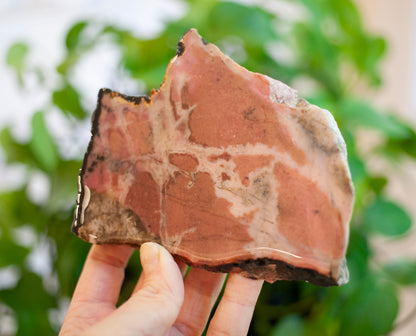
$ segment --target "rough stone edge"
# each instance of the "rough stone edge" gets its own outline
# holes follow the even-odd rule
[[[299,281],[305,281],[315,285],[326,287],[335,286],[339,286],[341,283],[314,270],[310,269],[293,266],[283,261],[266,258],[239,260],[235,262],[214,266],[193,264],[181,256],[176,254],[177,258],[189,265],[193,267],[202,268],[212,272],[227,273],[241,273],[245,276],[252,279],[258,280],[260,279],[270,283],[273,283],[278,280]],[[276,275],[275,277],[267,276],[271,272]]]
[[[296,267],[289,264],[283,261],[266,258],[243,260],[216,266],[202,265],[194,264],[182,256],[173,254],[176,257],[192,267],[202,268],[212,272],[229,273],[242,273],[249,278],[258,279],[263,279],[262,275],[265,273],[260,269],[270,265],[275,268],[275,273],[279,275],[278,279],[266,280],[268,282],[273,282],[277,280],[285,280],[306,281],[312,284],[325,287],[342,285],[342,283],[311,269]],[[99,136],[98,126],[102,107],[102,99],[107,94],[111,95],[111,98],[118,96],[138,106],[144,99],[147,103],[151,103],[151,99],[148,95],[138,96],[129,96],[112,90],[107,88],[101,88],[98,95],[97,106],[92,116],[91,138],[87,148],[79,174],[78,187],[78,195],[75,212],[74,220],[71,227],[71,231],[79,237],[78,230],[84,224],[80,221],[83,210],[83,204],[85,193],[83,179],[87,166],[87,159],[92,151],[95,136]],[[178,43],[175,57],[180,57],[185,51],[185,46],[183,42],[184,36],[194,29],[189,29],[181,38]],[[104,242],[95,242],[98,244],[126,244],[138,248],[141,244],[127,242],[118,240],[108,240]],[[205,46],[209,43],[201,37],[201,41]]]

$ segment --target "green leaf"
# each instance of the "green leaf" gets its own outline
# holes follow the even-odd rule
[[[20,42],[12,45],[9,49],[7,53],[6,59],[6,63],[17,70],[22,70],[29,50],[28,46],[25,44]]]
[[[387,334],[392,328],[398,313],[399,303],[395,286],[391,283],[377,281],[372,278],[363,279],[361,284],[354,293],[347,298],[347,300],[341,308],[338,315],[341,320],[340,332],[339,336],[374,336]]]
[[[79,93],[68,83],[60,90],[54,91],[52,95],[52,99],[53,103],[65,113],[69,114],[73,116],[78,119],[85,118],[86,114],[81,105]]]
[[[385,200],[381,198],[377,198],[373,204],[365,211],[364,216],[365,225],[369,229],[387,236],[397,236],[406,233],[410,228],[412,224],[411,218],[407,212],[397,204],[393,202]]]
[[[368,74],[372,84],[377,87],[382,83],[382,81],[379,67],[380,61],[385,53],[387,46],[386,40],[384,38],[376,37],[375,38],[369,37],[366,42],[366,48],[362,48],[366,51],[365,63],[364,66],[366,67],[362,68],[363,73],[365,70]]]
[[[348,249],[347,252],[347,262],[348,268],[350,272],[350,281],[348,286],[344,286],[341,290],[348,292],[354,290],[355,286],[360,286],[361,280],[367,276],[369,260],[371,253],[370,247],[368,241],[368,237],[362,232],[353,227],[351,230]]]
[[[272,331],[270,335],[273,336],[301,336],[305,335],[303,321],[301,317],[297,315],[290,315],[285,317],[282,321],[278,323]]]
[[[166,42],[172,38],[171,33],[163,35],[151,40],[141,40],[134,36],[129,32],[110,26],[103,29],[102,34],[110,35],[118,44],[122,52],[121,65],[130,73],[132,77],[137,78],[145,82],[148,88],[158,88],[163,81],[166,70],[166,68],[176,49],[176,44],[180,35],[174,37],[175,42],[171,46]]]
[[[344,32],[351,36],[357,36],[362,35],[362,29],[361,18],[357,8],[351,1],[342,1],[330,1],[322,7],[329,9],[328,13],[333,15],[332,18],[335,19]]]
[[[29,252],[29,249],[18,245],[11,240],[6,237],[2,237],[0,247],[0,268],[10,265],[17,265],[22,266],[25,259]]]
[[[250,45],[254,45],[263,47],[266,42],[276,39],[276,34],[272,26],[274,16],[259,7],[251,6],[246,6],[233,2],[218,2],[211,12],[209,14],[209,20],[210,34],[214,34],[223,38],[230,35],[234,35],[243,38],[246,43]]]
[[[25,144],[20,143],[15,140],[11,132],[10,128],[4,128],[0,133],[0,143],[3,149],[5,154],[5,158],[7,163],[14,163],[18,162],[26,165],[31,166],[35,165],[35,160],[33,156],[32,152],[29,146]]]
[[[352,177],[355,193],[355,202],[354,207],[357,208],[361,207],[363,199],[368,195],[368,186],[366,181],[368,174],[365,163],[357,154],[351,146],[349,147],[346,148],[352,149],[348,154],[348,161]]]
[[[381,194],[388,182],[388,180],[386,177],[382,176],[370,176],[372,177],[368,177],[368,185],[370,189],[374,191],[377,195]]]
[[[82,40],[82,34],[85,29],[88,25],[88,22],[83,21],[76,24],[71,27],[67,34],[65,42],[66,46],[68,50],[72,50],[76,48],[80,43]]]
[[[24,272],[18,284],[15,288],[5,291],[1,292],[1,297],[4,301],[4,302],[10,306],[17,306],[23,309],[32,310],[37,311],[35,310],[41,311],[53,307],[54,305],[51,295],[48,295],[43,286],[42,279],[37,275],[33,273],[29,272]]]
[[[33,203],[27,198],[27,194],[25,188],[0,194],[0,227],[5,228],[14,228],[22,225],[29,224],[39,232],[44,232],[45,228],[45,224],[48,220],[48,218],[41,207]]]
[[[7,52],[6,59],[6,63],[16,71],[18,77],[19,83],[21,86],[23,84],[22,73],[24,69],[26,61],[27,56],[29,51],[29,48],[25,43],[19,42],[12,45]]]
[[[48,172],[55,170],[58,164],[59,160],[57,148],[47,128],[44,118],[44,112],[38,112],[33,115],[32,120],[32,136],[31,140],[29,144],[32,151],[35,157],[39,163],[42,169]]]
[[[408,127],[408,137],[401,139],[389,139],[380,149],[381,153],[386,153],[394,160],[400,159],[400,154],[404,153],[408,155],[415,160],[416,156],[416,131]]]
[[[365,165],[365,163],[358,157],[352,153],[348,157],[348,161],[353,181],[354,181],[355,184],[357,181],[365,179],[367,176],[367,171]]]
[[[82,163],[79,161],[61,161],[54,173],[50,175],[51,188],[50,189],[50,197],[48,205],[48,211],[53,212],[61,211],[70,209],[74,204],[74,201],[76,197],[77,193],[77,177]]]
[[[25,272],[22,275],[16,287],[8,290],[0,291],[0,300],[14,310],[16,314],[18,322],[18,328],[17,335],[27,335],[34,334],[47,335],[52,335],[54,334],[48,318],[48,310],[51,308],[56,308],[56,303],[54,299],[45,289],[41,278],[33,273]]]
[[[88,252],[91,245],[83,241],[72,234],[68,225],[71,221],[66,221],[67,227],[59,228],[52,227],[53,230],[57,232],[54,235],[57,247],[57,258],[54,267],[59,278],[60,288],[62,294],[69,297],[72,296],[73,292],[79,277]]]
[[[78,63],[82,56],[84,55],[94,47],[100,43],[100,39],[101,31],[96,31],[91,34],[84,34],[85,30],[89,27],[90,23],[86,21],[81,21],[72,26],[67,33],[65,41],[67,52],[65,56],[61,62],[57,67],[57,72],[62,75],[64,79],[67,79],[69,71],[73,69]]]
[[[394,116],[380,113],[370,105],[364,102],[352,99],[348,99],[340,102],[337,116],[352,127],[368,127],[379,131],[389,137],[394,138],[405,138],[409,136],[409,131],[407,126],[406,126]]]
[[[68,52],[68,53],[65,58],[57,67],[57,72],[62,75],[66,77],[67,76],[70,69],[71,69],[76,65],[80,58],[80,54],[76,52]]]
[[[403,259],[401,260],[397,260],[389,263],[384,267],[384,271],[395,281],[400,284],[405,286],[412,285],[416,284],[416,260]]]
[[[137,280],[142,272],[140,261],[140,256],[139,251],[136,250],[132,255],[129,261],[125,270],[125,280],[120,291],[120,295],[117,305],[118,307],[130,298],[137,283]]]

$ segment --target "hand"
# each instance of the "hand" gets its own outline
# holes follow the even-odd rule
[[[183,281],[183,276],[186,266],[181,263],[177,264],[167,250],[155,243],[146,243],[141,246],[140,254],[143,271],[130,298],[117,309],[116,305],[124,276],[124,270],[133,249],[127,246],[103,245],[92,246],[76,288],[66,317],[59,335],[114,335],[118,336],[139,335],[201,335],[207,322],[212,309],[224,283],[225,275],[194,268],[190,270]],[[236,274],[230,274],[224,294],[208,328],[207,335],[246,335],[249,327],[255,305],[263,282],[258,280],[251,280]]]

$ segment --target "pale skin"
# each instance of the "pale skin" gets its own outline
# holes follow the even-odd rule
[[[225,275],[220,273],[212,273],[202,269],[192,268],[184,279],[185,265],[175,261],[166,249],[155,243],[146,243],[141,246],[140,255],[143,271],[130,298],[120,306],[116,306],[124,276],[124,271],[133,249],[127,246],[105,245],[93,245],[89,253],[77,285],[66,317],[59,335],[63,336],[72,335],[110,335],[125,336],[150,335],[154,336],[171,335],[201,335],[206,325],[212,309],[224,283]],[[254,309],[263,281],[245,278],[237,274],[230,274],[226,285],[224,294],[214,315],[209,324],[207,335],[246,335],[248,331]]]

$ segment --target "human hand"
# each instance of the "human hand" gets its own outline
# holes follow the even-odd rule
[[[143,271],[130,298],[117,309],[116,305],[124,276],[124,270],[133,250],[131,247],[120,245],[93,245],[88,256],[76,288],[66,317],[59,336],[76,335],[115,335],[119,336],[138,335],[200,335],[204,330],[212,309],[224,283],[225,275],[220,273],[212,273],[202,269],[192,268],[183,281],[183,274],[187,266],[181,263],[177,264],[167,250],[155,243],[146,243],[141,246],[140,255]],[[208,328],[207,335],[247,335],[253,312],[263,281],[247,279],[237,274],[230,274],[223,296]]]

